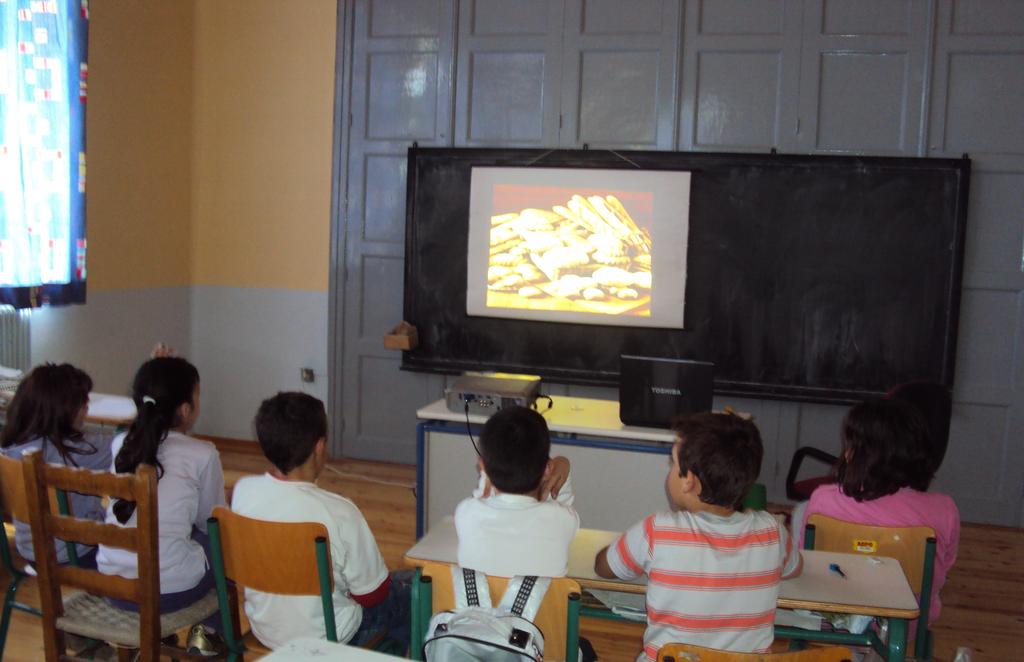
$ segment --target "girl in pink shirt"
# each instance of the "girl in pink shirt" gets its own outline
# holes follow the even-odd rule
[[[948,495],[926,491],[934,473],[931,457],[928,426],[919,411],[907,403],[895,400],[873,400],[855,406],[847,413],[842,426],[843,451],[835,469],[838,483],[818,487],[811,496],[799,529],[801,548],[807,517],[816,513],[846,521],[868,525],[893,527],[926,526],[935,530],[936,551],[929,616],[929,622],[938,617],[941,610],[940,591],[956,558],[960,531],[960,519],[955,503]]]

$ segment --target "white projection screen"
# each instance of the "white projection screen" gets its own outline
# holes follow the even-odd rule
[[[689,227],[690,172],[681,171],[545,168],[472,167],[467,265],[467,314],[472,316],[602,325],[683,328]]]

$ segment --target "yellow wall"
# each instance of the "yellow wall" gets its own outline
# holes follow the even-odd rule
[[[327,291],[328,283],[336,16],[337,0],[304,0],[295,3],[278,0],[198,0],[195,5],[195,72],[191,254],[191,280],[194,284],[282,288]]]
[[[87,110],[87,183],[88,281],[89,291],[183,285],[190,281],[191,178],[193,5],[187,2],[129,2],[106,0],[90,2],[89,95]]]

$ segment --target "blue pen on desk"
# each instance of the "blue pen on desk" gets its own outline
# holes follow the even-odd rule
[[[837,563],[830,563],[829,566],[829,570],[839,575],[846,580],[846,575]]]

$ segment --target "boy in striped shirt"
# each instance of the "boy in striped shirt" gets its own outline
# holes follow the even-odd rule
[[[742,510],[742,500],[759,475],[763,452],[761,439],[755,424],[734,415],[705,413],[681,418],[674,426],[677,437],[665,486],[673,511],[654,514],[639,522],[596,556],[595,573],[606,578],[633,579],[644,573],[649,577],[646,596],[648,624],[638,662],[656,660],[658,648],[671,641],[737,652],[768,652],[773,640],[773,622],[780,579],[799,573],[801,560],[783,525],[767,512]]]

